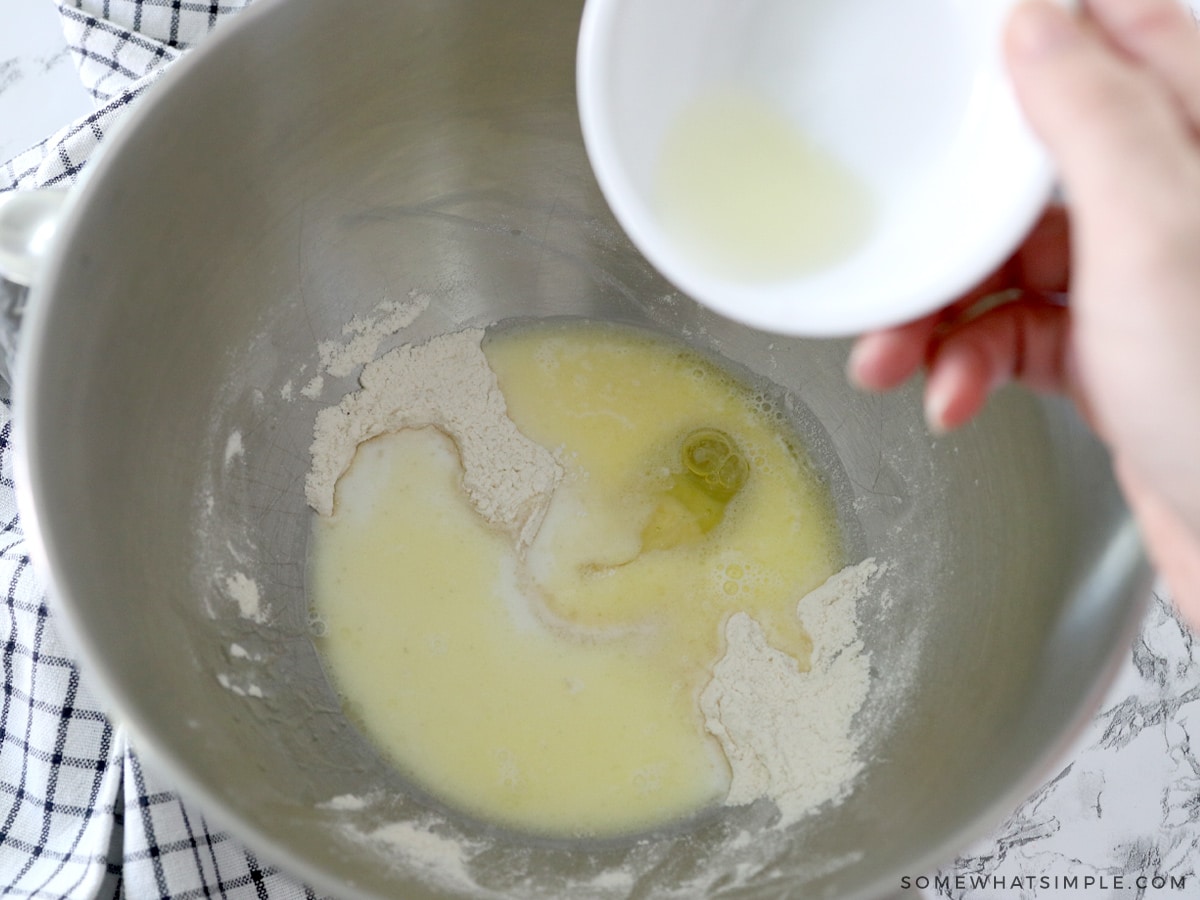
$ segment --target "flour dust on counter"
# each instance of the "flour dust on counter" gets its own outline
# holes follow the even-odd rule
[[[851,719],[865,697],[867,657],[855,635],[855,602],[875,569],[871,561],[846,571],[830,492],[771,395],[676,341],[626,326],[577,321],[458,332],[398,348],[365,367],[359,389],[317,416],[309,485],[314,518],[309,565],[309,596],[322,626],[318,644],[350,718],[411,782],[452,810],[518,831],[552,837],[599,838],[641,833],[687,821],[718,806],[771,798],[789,822],[843,795],[858,769]],[[800,746],[804,759],[779,748],[784,740]]]

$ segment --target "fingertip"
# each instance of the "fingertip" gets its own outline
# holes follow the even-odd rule
[[[927,340],[925,334],[913,335],[903,328],[870,333],[860,336],[855,342],[846,362],[846,373],[850,383],[861,390],[874,391],[886,391],[897,387],[914,374],[922,364]]]
[[[924,392],[924,415],[927,426],[933,433],[942,434],[964,425],[981,410],[991,389],[991,377],[987,359],[979,349],[968,343],[949,343],[940,350],[931,365]]]
[[[1010,60],[1017,61],[1042,59],[1060,52],[1078,42],[1082,37],[1078,22],[1066,9],[1051,0],[1025,0],[1015,7],[1010,17],[1005,35],[1005,46]]]
[[[879,334],[867,334],[856,339],[847,358],[845,369],[848,381],[855,387],[861,390],[871,391],[884,389],[879,376],[882,367]]]

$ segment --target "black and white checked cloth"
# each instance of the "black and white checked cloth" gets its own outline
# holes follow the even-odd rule
[[[0,396],[0,641],[4,696],[0,700],[0,897],[84,900],[95,898],[209,898],[291,900],[316,895],[265,864],[224,833],[211,829],[197,811],[142,767],[122,728],[108,720],[55,630],[53,612],[29,560],[13,491],[10,401],[5,391]],[[96,110],[0,167],[0,190],[71,184],[111,125],[158,75],[225,17],[244,7],[250,0],[56,0],[67,41],[84,83],[97,102]]]

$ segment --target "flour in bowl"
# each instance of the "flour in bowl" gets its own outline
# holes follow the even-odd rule
[[[795,659],[769,645],[760,625],[744,612],[729,617],[724,629],[726,648],[699,700],[708,731],[720,741],[733,773],[725,803],[740,806],[764,797],[773,800],[781,812],[781,825],[788,826],[824,803],[842,800],[862,766],[851,723],[867,696],[869,684],[869,658],[857,636],[856,604],[880,569],[872,558],[836,573],[798,602],[797,613],[814,645],[808,671],[802,671]]]
[[[364,366],[358,389],[317,414],[306,493],[318,516],[312,545],[314,606],[330,627],[320,640],[345,695],[363,717],[366,703],[380,712],[370,733],[407,760],[400,768],[450,804],[523,829],[612,835],[672,821],[717,802],[736,807],[765,797],[777,803],[783,826],[846,796],[862,764],[851,721],[866,697],[868,658],[857,636],[856,605],[877,569],[871,560],[836,573],[841,551],[830,496],[766,397],[680,345],[596,324],[535,328],[482,345],[483,330],[469,329],[397,348]],[[685,464],[706,462],[718,450],[750,466],[750,480],[708,497],[689,482]]]
[[[435,337],[423,344],[402,346],[365,365],[360,378],[361,389],[344,397],[339,404],[318,412],[311,449],[312,465],[306,480],[306,496],[313,509],[324,516],[333,513],[335,484],[350,466],[358,445],[382,434],[430,425],[447,433],[456,444],[463,467],[463,489],[484,519],[514,534],[520,546],[527,545],[537,531],[562,471],[551,452],[525,437],[507,415],[504,398],[480,346],[483,330],[471,329]]]

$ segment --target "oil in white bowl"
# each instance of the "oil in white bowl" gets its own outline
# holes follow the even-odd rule
[[[865,242],[873,222],[873,197],[862,179],[834,155],[817,144],[770,103],[746,91],[725,89],[706,93],[684,109],[669,128],[663,142],[656,175],[655,207],[664,231],[696,266],[715,276],[753,282],[779,280],[813,273],[844,260]]]

